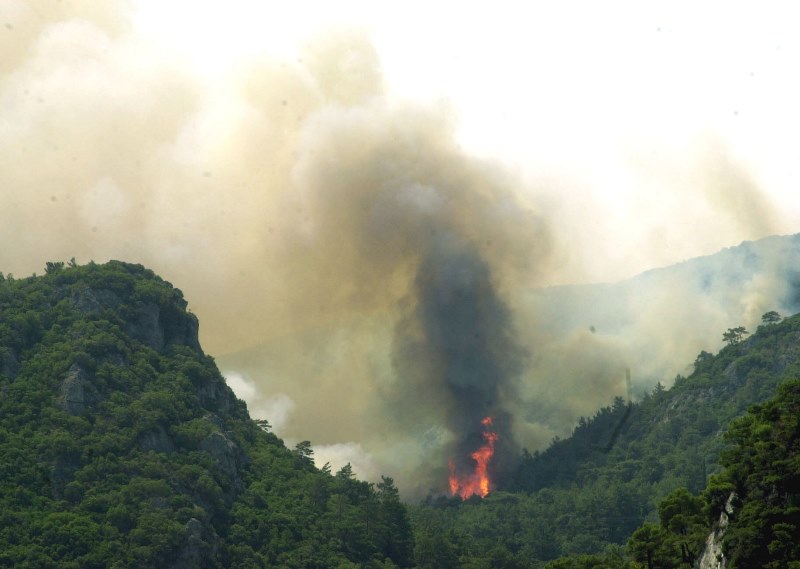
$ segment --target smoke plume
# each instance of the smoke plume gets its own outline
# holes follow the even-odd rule
[[[481,420],[491,416],[500,440],[491,466],[493,480],[500,483],[518,448],[513,438],[510,405],[516,399],[519,376],[525,365],[525,352],[518,346],[508,309],[495,291],[489,266],[473,250],[450,233],[442,235],[435,234],[418,268],[413,291],[417,299],[413,310],[397,328],[395,362],[399,382],[395,386],[397,400],[393,401],[399,409],[416,408],[421,422],[431,417],[442,417],[453,438],[447,453],[457,472],[462,474],[471,471],[474,466],[470,457],[483,443]]]
[[[0,270],[22,277],[41,270],[47,260],[105,261],[113,258],[145,264],[182,289],[200,319],[203,348],[216,357],[255,415],[267,418],[287,441],[311,440],[326,456],[357,457],[370,477],[378,472],[393,476],[408,497],[446,489],[447,458],[463,459],[481,441],[480,419],[491,414],[499,435],[495,475],[501,480],[520,447],[541,448],[555,435],[565,435],[577,419],[625,392],[624,369],[630,366],[637,390],[668,380],[726,327],[751,322],[785,293],[779,261],[763,264],[745,282],[720,281],[709,289],[697,279],[649,289],[639,280],[618,293],[536,288],[603,262],[616,251],[590,232],[616,222],[595,214],[590,198],[574,207],[581,190],[569,177],[531,187],[500,165],[473,157],[458,145],[456,112],[445,103],[405,103],[387,92],[377,52],[366,33],[351,30],[320,33],[294,59],[253,55],[213,81],[193,71],[179,55],[164,53],[136,34],[129,19],[131,2],[107,0],[64,2],[10,0],[0,8]],[[645,169],[662,183],[685,189],[637,196],[629,219],[642,213],[636,237],[648,242],[687,243],[702,235],[759,237],[773,230],[773,213],[753,181],[718,150],[688,168]],[[680,215],[702,231],[679,239],[674,222]],[[697,206],[689,212],[678,210],[687,196]]]

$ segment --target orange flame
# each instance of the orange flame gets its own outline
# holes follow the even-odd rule
[[[493,421],[492,417],[486,417],[480,422],[484,429],[482,435],[485,443],[470,455],[475,462],[474,472],[464,476],[459,476],[456,472],[455,466],[452,460],[449,461],[449,484],[452,496],[458,495],[464,500],[476,494],[483,498],[489,493],[491,484],[488,472],[488,466],[493,456],[495,444],[499,437],[497,433],[488,430],[492,425]]]

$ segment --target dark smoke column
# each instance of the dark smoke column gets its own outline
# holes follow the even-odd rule
[[[479,256],[474,248],[449,235],[436,240],[420,263],[415,282],[418,299],[416,315],[427,355],[432,360],[427,381],[441,382],[446,425],[456,438],[449,456],[456,474],[467,474],[476,467],[471,455],[485,443],[481,421],[492,416],[498,438],[494,457],[488,468],[493,482],[502,484],[504,475],[513,461],[516,449],[512,438],[511,414],[503,408],[503,402],[513,398],[516,378],[521,370],[524,353],[514,341],[509,311],[494,289],[488,264]]]

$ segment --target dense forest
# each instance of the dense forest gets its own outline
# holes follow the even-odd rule
[[[228,388],[211,358],[203,354],[197,340],[198,324],[179,291],[139,265],[112,262],[104,265],[70,266],[49,262],[45,277],[0,280],[0,566],[20,568],[69,567],[407,567],[413,563],[413,539],[407,515],[391,478],[374,485],[357,480],[347,466],[338,472],[315,468],[310,445],[306,442],[289,451],[270,430],[268,423],[250,421],[245,405]]]
[[[585,569],[694,567],[706,550],[725,556],[729,568],[799,568],[800,560],[800,315],[784,319],[771,311],[751,336],[741,327],[723,333],[727,345],[718,354],[700,353],[689,377],[678,376],[670,390],[659,385],[637,402],[617,398],[591,417],[581,418],[570,437],[554,441],[544,452],[523,452],[510,485],[480,500],[431,496],[421,504],[404,505],[390,477],[373,484],[357,480],[348,466],[334,473],[327,465],[317,469],[309,441],[288,449],[265,421],[253,421],[197,341],[198,324],[179,290],[141,266],[119,262],[82,265],[48,262],[45,275],[20,279],[0,275],[0,567],[376,567]]]

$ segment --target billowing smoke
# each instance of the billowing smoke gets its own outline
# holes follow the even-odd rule
[[[72,13],[40,18],[45,4],[15,5],[3,38],[19,32],[21,42],[5,56],[0,91],[5,120],[0,124],[3,240],[2,270],[19,274],[39,270],[45,261],[75,257],[79,263],[117,258],[146,264],[183,289],[200,320],[204,348],[219,358],[257,417],[271,414],[275,429],[292,441],[307,439],[330,450],[360,442],[388,472],[401,480],[412,472],[430,489],[441,490],[447,479],[425,474],[446,466],[447,454],[461,449],[487,413],[498,416],[505,446],[513,442],[509,405],[525,365],[507,298],[532,283],[552,247],[548,230],[518,182],[497,166],[471,157],[458,148],[451,113],[445,105],[413,106],[385,96],[377,54],[363,33],[334,31],[310,43],[297,63],[257,57],[228,76],[226,84],[212,89],[173,62],[150,50],[119,21],[109,21],[109,4],[85,2]]]
[[[508,308],[495,291],[489,266],[472,248],[448,232],[434,233],[416,274],[414,292],[417,298],[413,312],[397,327],[395,362],[399,381],[395,389],[399,392],[399,409],[416,408],[426,417],[442,417],[453,438],[447,453],[457,473],[462,475],[475,468],[471,456],[483,443],[481,420],[491,417],[499,437],[496,453],[490,465],[494,481],[500,483],[517,449],[513,436],[509,403],[515,400],[519,377],[525,365],[525,352],[519,347]]]
[[[297,58],[250,57],[211,82],[184,61],[137,36],[129,19],[129,1],[12,1],[0,2],[0,270],[22,276],[42,270],[47,260],[105,261],[111,258],[143,263],[182,289],[200,320],[202,347],[217,358],[256,416],[268,419],[287,441],[312,440],[324,458],[358,461],[367,477],[381,472],[395,477],[407,496],[446,489],[447,458],[464,459],[480,440],[480,419],[491,414],[499,434],[496,468],[501,481],[519,446],[540,448],[617,395],[625,395],[624,369],[630,366],[636,391],[670,379],[727,327],[751,323],[786,293],[779,255],[739,281],[717,279],[707,293],[701,278],[687,288],[681,276],[654,291],[638,280],[617,293],[536,289],[603,264],[622,265],[631,261],[592,232],[635,219],[635,237],[660,252],[696,241],[730,243],[772,232],[774,213],[753,180],[719,149],[686,168],[643,163],[642,189],[612,216],[598,215],[580,178],[545,178],[534,188],[496,164],[473,157],[458,145],[456,113],[446,102],[410,104],[387,93],[377,52],[364,32],[329,32],[309,41]],[[731,274],[731,264],[719,267],[720,274]]]
[[[388,443],[381,461],[402,464],[409,458],[395,446],[411,443],[417,462],[413,474],[420,491],[442,490],[448,455],[468,459],[470,448],[480,436],[480,420],[487,415],[495,416],[501,431],[498,459],[511,460],[515,448],[510,406],[515,401],[516,385],[526,364],[504,295],[521,288],[548,257],[551,240],[545,224],[526,204],[512,181],[494,166],[471,159],[460,152],[436,115],[414,109],[387,109],[382,106],[348,110],[345,122],[339,110],[319,114],[314,135],[314,153],[301,160],[294,180],[303,192],[304,208],[315,222],[308,227],[308,248],[296,261],[298,274],[284,273],[285,282],[307,294],[297,297],[296,315],[311,298],[324,303],[320,311],[346,312],[346,319],[336,318],[333,334],[342,338],[325,363],[312,397],[319,397],[326,379],[341,398],[342,390],[355,389],[354,397],[363,397],[358,419],[370,421],[365,428]],[[302,282],[306,277],[322,279],[319,291]],[[361,438],[361,433],[339,433],[346,440]],[[339,361],[342,348],[353,355]],[[428,435],[432,446],[421,453]],[[353,382],[353,368],[360,370]]]

